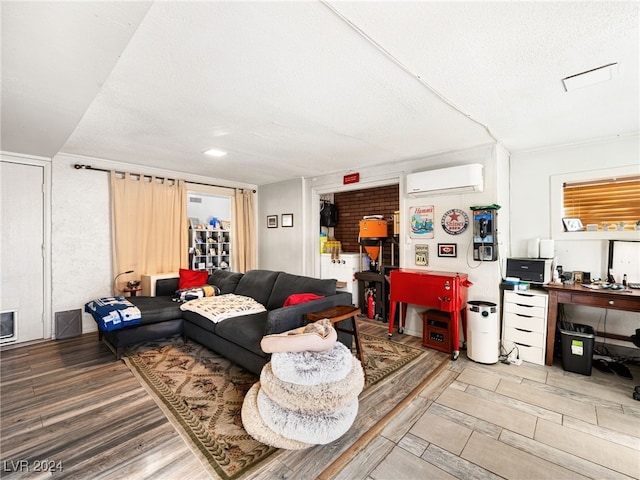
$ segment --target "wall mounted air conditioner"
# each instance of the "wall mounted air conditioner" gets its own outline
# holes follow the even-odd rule
[[[439,169],[408,174],[406,178],[407,182],[407,193],[411,196],[415,197],[420,196],[469,192],[482,192],[484,187],[483,174],[483,164],[469,164],[464,165]]]

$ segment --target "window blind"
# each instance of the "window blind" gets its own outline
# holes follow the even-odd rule
[[[612,179],[590,182],[568,183],[563,184],[564,208],[563,218],[579,218],[583,225],[596,224],[601,227],[606,224],[607,230],[609,225],[624,222],[624,229],[634,229],[636,223],[640,218],[640,177],[635,176],[618,179]]]

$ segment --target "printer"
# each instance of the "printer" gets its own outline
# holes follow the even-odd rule
[[[546,284],[550,282],[552,277],[551,266],[552,268],[552,259],[522,258],[507,258],[506,271],[506,276],[519,278],[520,280],[536,284]]]

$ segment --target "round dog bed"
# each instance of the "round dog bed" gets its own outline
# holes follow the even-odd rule
[[[344,379],[351,372],[353,353],[343,344],[337,341],[330,350],[319,352],[287,352],[273,353],[271,359],[271,367],[274,375],[283,381],[302,385],[316,385],[337,382]]]
[[[331,349],[336,342],[337,338],[337,333],[333,327],[326,331],[326,335],[321,335],[314,331],[306,331],[304,326],[301,328],[280,334],[265,335],[261,341],[261,349],[266,353],[298,352],[307,351],[319,352]]]
[[[241,412],[241,417],[243,425],[248,434],[258,441],[264,444],[279,448],[291,450],[302,450],[313,446],[313,445],[284,437],[270,429],[265,423],[260,415],[257,403],[257,398],[260,387],[260,382],[256,382],[247,393],[244,400]]]
[[[342,408],[358,397],[364,386],[364,375],[361,364],[355,357],[351,356],[352,369],[346,377],[340,381],[315,385],[302,385],[283,381],[273,374],[270,362],[263,367],[260,378],[262,390],[275,402],[285,408],[303,413],[316,413],[336,410]],[[301,402],[301,399],[314,399],[314,401]]]
[[[273,431],[284,437],[303,442],[307,442],[324,445],[336,440],[348,431],[356,417],[359,404],[357,398],[350,402],[343,408],[335,411],[312,414],[306,414],[284,408],[269,398],[262,388],[258,391],[257,402],[260,415],[266,425]],[[318,401],[314,398],[300,398],[300,403]]]

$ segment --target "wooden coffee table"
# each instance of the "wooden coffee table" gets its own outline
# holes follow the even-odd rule
[[[364,359],[363,352],[358,332],[357,319],[356,317],[361,313],[361,309],[356,307],[345,305],[334,306],[317,312],[309,313],[305,316],[308,322],[313,322],[327,318],[332,324],[337,332],[347,333],[353,336],[355,340],[357,357],[362,364],[364,371]],[[334,324],[351,319],[351,329],[342,326],[338,327]]]

